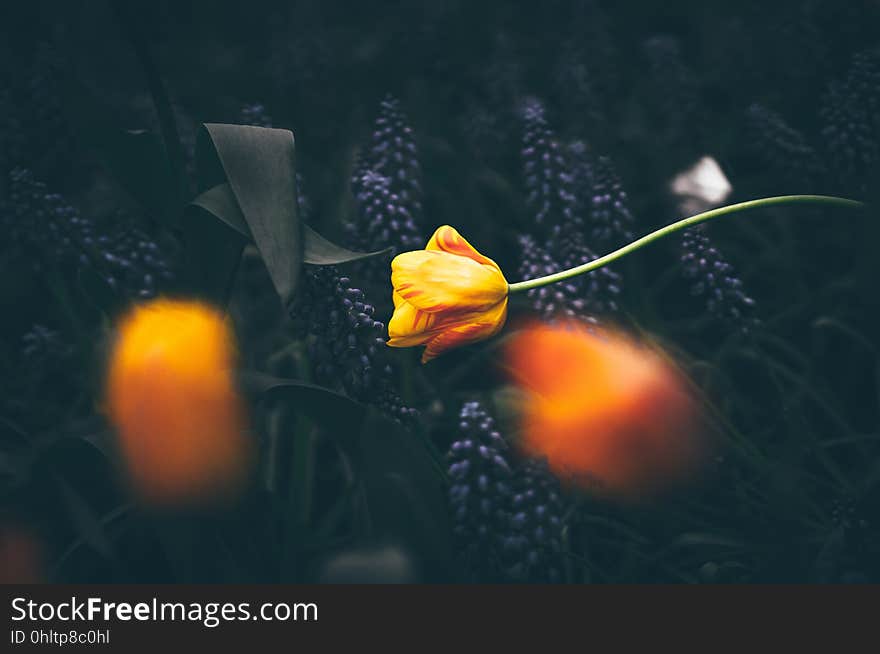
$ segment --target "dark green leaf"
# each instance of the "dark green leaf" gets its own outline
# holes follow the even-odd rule
[[[307,226],[305,226],[305,248],[304,259],[306,263],[321,265],[335,265],[390,254],[391,248],[370,252],[359,252],[346,249],[331,242]]]
[[[277,378],[259,373],[244,373],[241,378],[245,392],[263,397],[285,398],[292,406],[320,424],[325,434],[334,439],[348,454],[364,484],[372,524],[378,537],[391,539],[413,549],[430,571],[447,571],[451,554],[450,531],[445,500],[445,480],[439,472],[423,439],[392,420],[340,393],[297,380]]]
[[[304,225],[304,263],[319,265],[337,265],[378,256],[389,255],[391,248],[370,252],[357,252],[339,246],[326,239],[307,225]],[[211,213],[248,239],[252,240],[251,232],[232,191],[229,185],[224,183],[213,187],[204,192],[195,199],[192,203]]]
[[[105,532],[103,524],[94,511],[77,491],[61,477],[56,475],[55,479],[61,499],[72,522],[76,527],[79,537],[88,545],[105,558],[114,558],[114,551],[111,543]]]
[[[184,262],[186,281],[189,292],[224,307],[228,301],[240,257],[247,239],[224,223],[217,220],[214,215],[195,205],[189,205],[184,213],[183,232],[184,249],[186,254]]]
[[[78,536],[59,557],[53,566],[53,570],[49,576],[50,579],[57,579],[61,574],[68,562],[78,549],[89,544],[82,536]],[[132,513],[133,505],[129,503],[121,505],[104,514],[99,519],[101,527],[106,533],[114,523],[118,522],[127,517]]]
[[[344,395],[326,388],[297,380],[278,378],[259,373],[247,372],[241,374],[240,380],[246,393],[264,398],[283,398],[290,402],[292,406],[314,420],[349,453],[354,453],[356,438],[367,411],[365,406]]]
[[[416,434],[373,411],[363,429],[360,448],[363,465],[363,474],[371,518],[377,536],[405,544],[417,553],[429,578],[448,579],[451,573],[451,528],[448,521],[445,480],[438,472],[424,441]]]
[[[212,214],[249,241],[253,240],[250,230],[232,191],[228,183],[223,183],[212,187],[194,199],[191,204],[199,207]]]
[[[197,143],[199,165],[206,170],[200,170],[200,190],[204,190],[224,181],[228,182],[255,244],[260,253],[275,287],[285,306],[292,303],[302,261],[303,244],[302,229],[297,210],[293,133],[286,130],[224,124],[205,124]]]

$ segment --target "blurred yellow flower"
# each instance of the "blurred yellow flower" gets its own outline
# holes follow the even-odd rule
[[[107,411],[117,433],[119,444],[134,489],[148,504],[195,503],[227,497],[240,488],[247,474],[251,457],[251,444],[246,432],[245,408],[235,389],[233,374],[235,351],[232,334],[223,316],[212,308],[193,302],[157,300],[135,308],[120,324],[110,361],[107,379]]]
[[[391,347],[426,346],[422,358],[423,364],[450,349],[491,337],[501,329],[507,317],[508,284],[498,265],[475,249],[451,226],[445,225],[437,229],[424,250],[401,253],[392,262],[392,276],[394,312],[388,327]]]

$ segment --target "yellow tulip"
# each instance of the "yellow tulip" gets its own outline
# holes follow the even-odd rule
[[[508,284],[498,265],[471,246],[453,227],[446,225],[437,229],[424,250],[401,253],[391,262],[394,312],[388,327],[391,347],[426,346],[422,358],[423,364],[450,349],[491,337],[501,329],[507,317]]]

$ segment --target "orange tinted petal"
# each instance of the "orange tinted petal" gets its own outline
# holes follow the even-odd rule
[[[451,325],[437,331],[436,335],[429,341],[421,359],[422,363],[426,363],[440,354],[446,351],[460,346],[489,338],[497,333],[503,327],[507,313],[507,298],[503,302],[489,311],[479,314],[466,316],[462,322]]]
[[[388,333],[391,340],[388,344],[399,347],[398,343],[392,343],[391,341],[398,340],[419,335],[429,331],[434,327],[438,314],[430,313],[418,309],[407,301],[401,299],[395,306],[394,312],[388,326]],[[421,342],[412,341],[412,345],[421,344]]]
[[[454,228],[448,225],[444,225],[436,229],[425,249],[429,251],[441,251],[460,256],[469,258],[479,263],[491,266],[500,270],[497,264],[491,259],[481,254]]]

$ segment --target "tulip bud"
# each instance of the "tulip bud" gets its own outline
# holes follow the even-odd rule
[[[423,250],[401,253],[392,262],[392,276],[394,313],[388,326],[390,338],[386,345],[393,347],[426,346],[422,358],[423,364],[450,349],[491,337],[502,328],[507,316],[508,285],[498,265],[477,251],[452,227],[445,225],[438,228]]]

